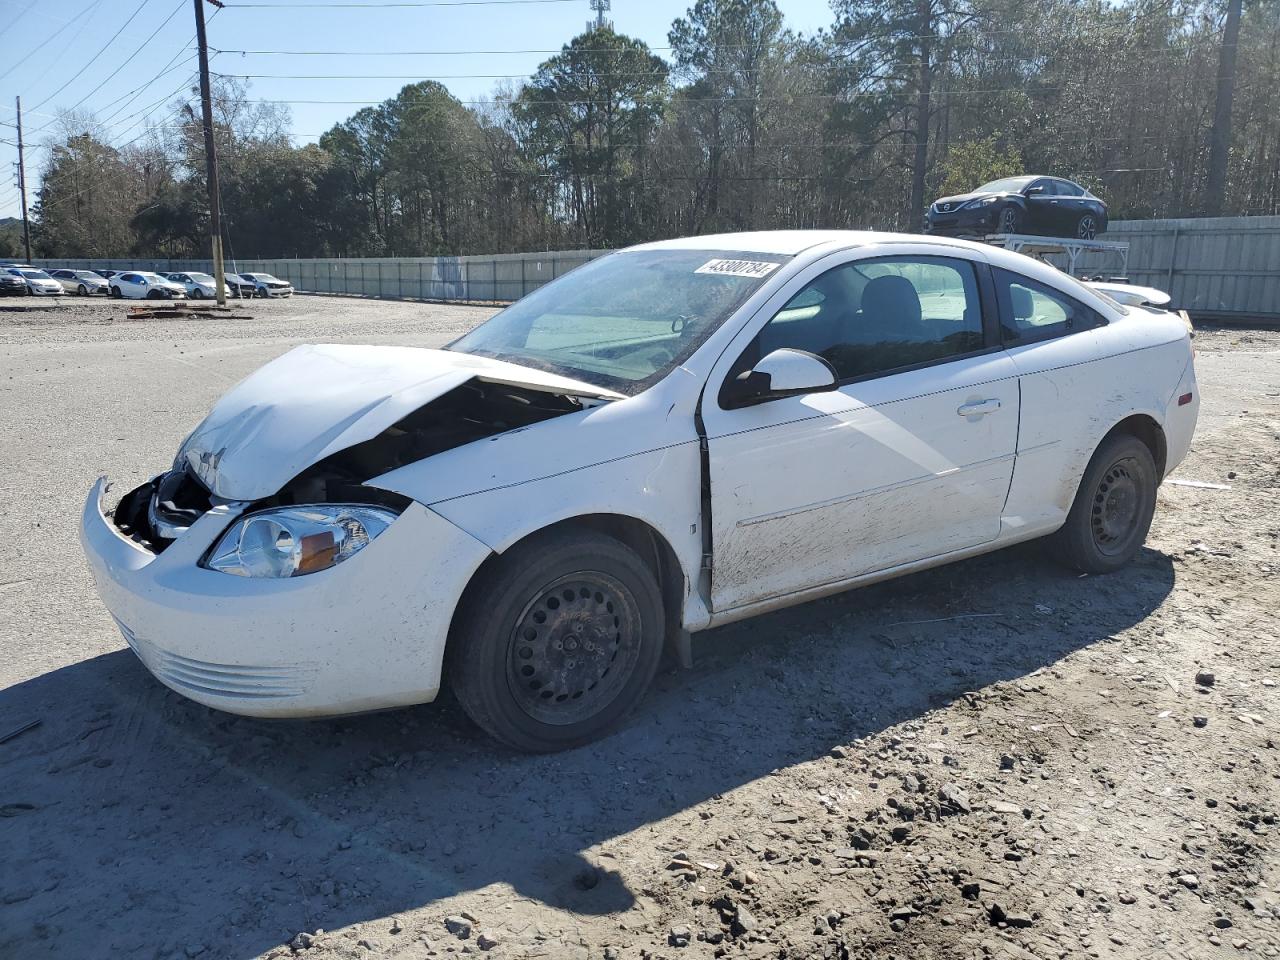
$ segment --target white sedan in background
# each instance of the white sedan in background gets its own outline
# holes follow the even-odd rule
[[[51,277],[59,282],[64,291],[84,296],[99,294],[107,295],[109,286],[107,280],[95,272],[88,270],[66,269],[56,269],[49,272]]]
[[[208,274],[199,272],[169,273],[167,279],[183,287],[188,297],[193,299],[216,298],[215,278]],[[226,283],[224,278],[224,290],[230,296],[230,285]]]
[[[615,727],[645,693],[665,644],[688,663],[690,633],[1038,537],[1073,569],[1101,575],[1126,565],[1142,547],[1155,509],[1157,486],[1188,452],[1199,401],[1189,331],[1178,315],[1150,306],[1125,306],[1039,261],[974,242],[878,233],[795,231],[710,236],[641,245],[594,260],[532,293],[442,350],[395,346],[311,345],[289,351],[230,390],[183,443],[170,470],[118,498],[100,479],[83,508],[82,541],[102,599],[141,661],[173,691],[222,710],[255,716],[302,717],[366,711],[431,701],[446,682],[478,726],[518,749],[546,751],[582,744]]]
[[[109,280],[111,296],[117,298],[148,299],[186,299],[186,288],[154,272],[140,271],[125,271],[113,275]]]
[[[277,297],[289,297],[295,292],[291,284],[267,273],[249,272],[241,271],[240,276],[254,284],[255,294],[258,298]]]
[[[29,295],[35,295],[58,296],[64,293],[62,285],[45,271],[38,268],[26,266],[15,266],[7,269],[8,273],[24,281]]]

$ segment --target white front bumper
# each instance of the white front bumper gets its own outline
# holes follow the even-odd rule
[[[212,509],[163,552],[156,555],[125,537],[103,512],[104,478],[91,490],[82,515],[81,540],[100,595],[134,652],[161,682],[190,699],[232,713],[264,717],[302,717],[353,713],[430,701],[438,693],[445,644],[456,601],[490,549],[416,502],[355,558],[327,571],[284,580],[243,578],[205,569],[197,563],[236,515],[226,507]]]

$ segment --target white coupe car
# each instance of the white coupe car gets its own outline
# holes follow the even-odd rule
[[[255,296],[260,298],[277,297],[289,297],[295,292],[291,284],[267,273],[251,272],[241,272],[240,276],[249,281],[254,285]]]
[[[109,277],[110,295],[115,298],[150,299],[186,299],[186,291],[183,285],[174,282],[154,272],[140,271],[125,271]]]
[[[282,355],[230,390],[183,443],[169,472],[110,499],[105,477],[90,492],[82,517],[82,541],[103,600],[144,665],[179,694],[233,713],[280,717],[334,715],[431,701],[446,682],[479,726],[513,747],[542,752],[582,744],[615,726],[647,689],[665,644],[688,662],[690,633],[1041,536],[1075,569],[1101,574],[1124,566],[1144,543],[1160,482],[1186,455],[1199,409],[1189,329],[1175,313],[1121,304],[1032,259],[968,241],[860,232],[772,232],[701,237],[642,245],[597,259],[531,294],[442,350],[386,346],[302,346]]]
[[[31,295],[60,296],[65,292],[59,282],[42,269],[28,266],[14,266],[6,269],[8,273],[22,280],[25,284],[27,293]]]
[[[183,288],[187,296],[192,299],[216,298],[216,287],[215,278],[211,275],[199,272],[169,273],[167,279],[177,284]],[[224,283],[225,295],[231,295],[230,283]]]

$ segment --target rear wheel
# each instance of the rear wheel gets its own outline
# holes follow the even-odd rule
[[[1078,221],[1076,231],[1076,239],[1094,240],[1100,231],[1097,217],[1092,214],[1083,214]]]
[[[997,232],[1004,234],[1015,234],[1020,231],[1022,223],[1021,211],[1017,206],[1009,205],[1001,210],[998,220]]]
[[[1065,525],[1056,535],[1056,543],[1063,560],[1070,566],[1087,573],[1109,573],[1127,565],[1143,545],[1153,518],[1158,480],[1154,458],[1145,443],[1130,434],[1117,434],[1104,441],[1098,448],[1085,471]]]
[[[501,555],[468,591],[450,634],[447,677],[458,700],[477,725],[508,746],[531,752],[549,752],[585,744],[611,731],[644,695],[660,660],[665,621],[660,589],[652,570],[634,551],[611,537],[589,532],[560,532],[537,536]]]

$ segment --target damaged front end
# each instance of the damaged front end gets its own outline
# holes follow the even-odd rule
[[[126,493],[108,516],[120,532],[152,553],[162,552],[214,506],[231,506],[241,518],[227,532],[261,537],[264,533],[243,520],[260,515],[268,520],[286,508],[349,505],[351,514],[366,508],[397,517],[412,501],[401,494],[365,485],[370,479],[451,449],[582,410],[604,399],[580,397],[518,384],[471,378],[423,404],[367,439],[339,449],[306,466],[272,493],[248,500],[216,495],[200,474],[200,464],[217,464],[227,454],[200,455],[188,440],[171,470]],[[323,556],[338,557],[341,537],[315,545],[316,532],[303,536],[297,545],[289,523],[268,529],[294,551],[292,573],[263,575],[294,575],[325,568],[325,564],[309,558],[318,550]],[[253,567],[233,559],[224,567],[216,564],[217,557],[230,555],[239,544],[220,543],[205,560],[211,568],[253,577]],[[269,456],[270,451],[256,450],[257,457]]]

